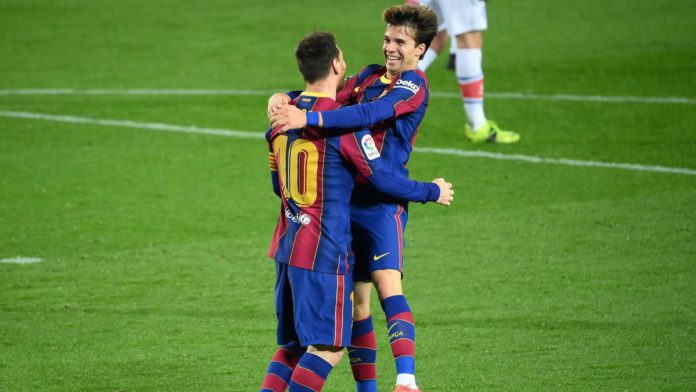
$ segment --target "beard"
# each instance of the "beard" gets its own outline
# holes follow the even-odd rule
[[[337,92],[341,90],[345,84],[346,83],[345,74],[345,72],[343,76],[340,80],[340,81],[337,86],[336,90]]]

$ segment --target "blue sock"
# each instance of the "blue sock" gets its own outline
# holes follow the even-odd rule
[[[312,392],[321,391],[326,379],[333,368],[332,365],[320,357],[310,353],[305,353],[300,360],[293,372],[289,386],[288,392]]]
[[[389,339],[396,366],[397,374],[415,374],[415,328],[413,316],[404,295],[396,295],[383,299],[382,306],[386,316]]]
[[[274,392],[283,391],[287,388],[293,371],[305,350],[298,345],[297,341],[292,343],[279,347],[271,361],[261,387],[261,392]]]
[[[377,392],[376,373],[376,339],[373,325],[372,316],[366,318],[358,321],[354,321],[352,329],[352,336],[351,345],[348,349],[351,367],[356,384],[357,392]]]

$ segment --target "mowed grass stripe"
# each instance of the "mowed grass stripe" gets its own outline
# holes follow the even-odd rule
[[[517,154],[507,154],[433,147],[416,147],[413,152],[466,157],[474,157],[501,160],[521,161],[530,163],[563,165],[579,167],[593,167],[636,171],[690,175],[696,175],[695,169],[667,167],[654,165],[643,165],[631,163],[621,163],[590,161],[562,158],[547,158]],[[229,137],[263,139],[264,135],[259,132],[236,130],[205,128],[193,126],[185,126],[170,124],[143,122],[137,122],[129,120],[99,119],[66,115],[54,115],[28,112],[6,111],[0,111],[0,116],[5,117],[71,123],[133,128],[172,132],[200,134]]]
[[[268,96],[279,91],[288,91],[282,88],[274,90],[266,89],[261,90],[245,89],[75,89],[71,88],[53,89],[29,89],[0,89],[0,95],[10,96],[17,95],[136,95],[178,96]],[[486,98],[498,99],[521,100],[573,101],[588,102],[619,103],[696,104],[696,99],[687,97],[655,97],[584,95],[570,94],[544,94],[509,92],[486,92]],[[461,94],[454,92],[431,92],[432,96],[438,98],[461,98]]]

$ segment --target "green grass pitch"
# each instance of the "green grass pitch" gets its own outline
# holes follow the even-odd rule
[[[272,297],[274,268],[265,255],[278,214],[278,203],[269,186],[266,149],[261,139],[157,131],[145,128],[20,118],[10,112],[262,132],[266,128],[265,105],[268,93],[303,87],[292,56],[296,41],[312,30],[334,31],[352,74],[368,63],[380,63],[383,0],[323,1],[153,1],[1,0],[0,5],[0,259],[35,257],[44,261],[25,265],[0,263],[0,391],[257,391],[276,342]],[[407,234],[405,289],[417,322],[417,378],[425,391],[696,391],[696,119],[696,4],[690,0],[581,1],[495,0],[488,4],[489,22],[484,49],[488,116],[523,136],[515,146],[472,145],[463,138],[464,116],[453,75],[440,57],[428,72],[433,97],[415,146],[473,152],[686,169],[675,173],[491,158],[496,156],[455,156],[415,150],[409,165],[414,179],[429,180],[442,175],[454,183],[457,197],[451,207],[412,205]],[[122,90],[126,89],[245,90],[243,94],[162,95],[17,93],[21,89]],[[383,326],[384,317],[374,300],[379,351],[379,391],[390,391],[395,376]],[[346,359],[329,377],[326,392],[354,391]]]

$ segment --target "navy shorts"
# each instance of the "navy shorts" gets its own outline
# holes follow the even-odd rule
[[[403,256],[404,242],[403,237],[408,218],[408,214],[403,206],[396,204],[380,204],[366,207],[351,205],[351,214],[352,248],[355,254],[355,258],[353,278],[357,282],[371,282],[370,273],[377,270],[392,269],[402,272],[403,266]]]
[[[276,262],[276,271],[275,302],[278,321],[277,333],[278,345],[284,345],[296,341],[303,347],[311,345],[324,345],[340,347],[346,347],[350,345],[351,338],[353,282],[350,274],[339,275],[308,270]]]

